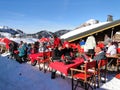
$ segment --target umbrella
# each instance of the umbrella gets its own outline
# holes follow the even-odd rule
[[[9,43],[12,41],[7,38],[2,38],[0,41],[8,44]]]
[[[38,42],[49,42],[51,40],[48,38],[42,38],[38,40],[40,41]]]
[[[12,41],[10,39],[6,38],[2,38],[0,41],[6,44],[6,48],[9,49],[9,43]]]

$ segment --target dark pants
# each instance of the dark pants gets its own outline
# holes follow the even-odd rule
[[[90,49],[89,48],[88,53],[93,54],[94,54],[94,49]]]
[[[93,59],[94,53],[95,55],[94,49],[90,49],[89,48],[88,53],[92,55],[91,59],[92,57]]]
[[[21,56],[17,55],[15,57],[17,62],[18,61],[20,63],[24,62],[26,56]]]
[[[52,70],[51,75],[51,79],[55,79],[56,75],[56,71],[54,70]]]

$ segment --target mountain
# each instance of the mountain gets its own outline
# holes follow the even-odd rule
[[[42,30],[42,31],[36,33],[38,36],[38,38],[46,37],[50,37],[53,38],[54,37],[54,33],[51,32],[46,30]]]
[[[72,30],[59,30],[53,33],[58,37],[59,37],[64,34]]]
[[[32,34],[27,34],[27,36],[36,37],[36,38],[49,37],[53,38],[55,36],[59,37],[64,34],[70,31],[71,30],[59,30],[55,32],[54,33],[46,30],[43,30],[36,33]]]
[[[24,36],[37,38],[48,37],[49,37],[53,38],[54,36],[54,35],[58,37],[59,37],[64,34],[70,31],[71,30],[65,30],[65,29],[63,30],[59,30],[55,32],[54,33],[46,30],[42,30],[36,33],[30,34],[25,34],[22,30],[18,29],[9,28],[8,26],[2,26],[4,27],[0,27],[0,37],[5,37],[18,36],[20,37],[21,35],[23,37]]]
[[[9,36],[12,35],[10,36],[14,35],[13,36],[17,34],[21,35],[24,34],[25,34],[22,30],[10,28],[7,26],[2,26],[4,27],[0,27],[0,35],[4,37],[5,36],[9,34]]]

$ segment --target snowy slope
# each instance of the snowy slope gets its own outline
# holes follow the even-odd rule
[[[13,37],[9,38],[9,39],[18,43],[20,43],[20,41],[22,41],[28,43],[33,43],[39,40],[35,38],[11,38]]]
[[[51,79],[51,73],[49,72],[45,73],[42,71],[38,71],[40,70],[36,67],[34,67],[27,63],[20,64],[14,60],[10,59],[7,59],[7,57],[1,57],[0,55],[0,90],[71,90],[71,79],[69,78],[62,79],[58,74],[56,78],[57,79]],[[114,77],[115,73],[108,73],[107,82],[108,83],[102,84],[101,83],[101,87],[98,89],[95,90],[120,90],[120,80],[119,80],[115,78]],[[79,90],[83,90],[82,88],[78,88],[80,89],[76,89]]]
[[[8,26],[0,26],[0,35],[4,36],[5,37],[10,37],[12,35],[21,34],[19,35],[23,35],[26,34],[22,31],[18,29],[9,28]]]
[[[70,80],[68,79],[69,80],[62,79],[59,77],[53,80],[50,77],[50,72],[45,73],[41,71],[39,71],[39,69],[35,67],[33,67],[29,64],[20,64],[18,63],[14,60],[9,60],[5,57],[0,57],[0,69],[1,67],[0,74],[0,90],[70,90],[71,86],[70,88]]]

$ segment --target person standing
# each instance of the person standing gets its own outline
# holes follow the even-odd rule
[[[55,34],[54,39],[54,47],[59,47],[57,46],[61,45],[61,41],[60,38],[58,38]]]
[[[86,41],[84,48],[84,51],[90,54],[94,54],[94,49],[96,46],[96,41],[94,36],[89,36]]]

